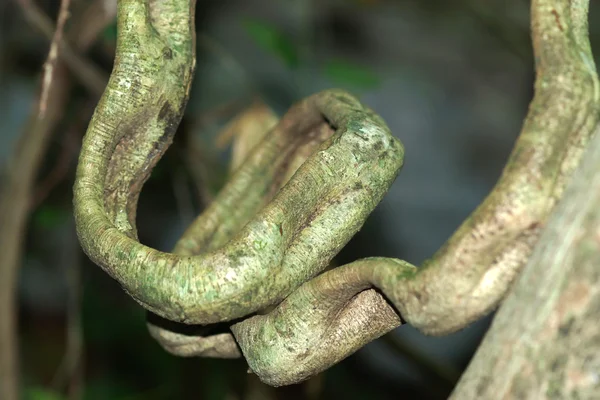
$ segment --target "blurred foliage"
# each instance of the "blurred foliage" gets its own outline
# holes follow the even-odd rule
[[[298,50],[292,39],[275,26],[266,22],[252,19],[247,19],[243,21],[243,26],[248,34],[252,37],[256,44],[266,51],[279,58],[287,66],[292,68],[298,67],[299,61]]]
[[[70,209],[69,211],[55,207],[55,206],[44,204],[35,211],[33,215],[33,224],[42,228],[50,229],[55,228],[69,218],[70,214]]]
[[[243,26],[248,35],[252,38],[256,45],[280,60],[289,68],[293,69],[302,65],[303,61],[300,56],[301,53],[296,42],[275,25],[267,22],[253,19],[244,19]],[[334,84],[357,89],[371,89],[380,85],[380,80],[378,76],[366,66],[357,64],[347,60],[335,59],[327,62],[322,66],[321,74],[331,79]]]
[[[369,69],[369,68],[341,60],[333,60],[324,65],[324,74],[330,78],[335,84],[354,87],[360,89],[370,89],[380,85],[380,80],[378,76]]]
[[[116,41],[117,35],[117,27],[116,22],[112,24],[111,24],[103,31],[101,36],[103,40],[109,41],[112,42]]]
[[[34,387],[30,387],[25,390],[24,396],[24,400],[63,400],[66,398],[60,394],[50,390],[44,388]]]

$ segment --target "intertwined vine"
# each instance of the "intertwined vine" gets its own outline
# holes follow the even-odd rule
[[[293,106],[247,157],[212,204],[189,227],[170,254],[139,244],[135,223],[137,202],[144,182],[168,146],[184,112],[194,72],[194,0],[119,0],[117,53],[110,81],[93,117],[83,143],[74,191],[75,215],[81,245],[91,259],[117,280],[136,301],[156,315],[149,320],[150,333],[169,351],[176,354],[227,357],[245,356],[252,371],[272,386],[298,382],[325,369],[405,321],[428,334],[443,335],[460,329],[495,308],[527,259],[549,215],[575,169],[599,119],[600,90],[587,33],[588,0],[532,0],[531,19],[537,78],[534,97],[520,135],[501,177],[492,192],[437,253],[420,269],[394,258],[368,258],[321,273],[358,230],[392,184],[403,163],[404,149],[379,116],[344,91],[330,90],[312,96]],[[167,321],[206,326],[192,334]]]

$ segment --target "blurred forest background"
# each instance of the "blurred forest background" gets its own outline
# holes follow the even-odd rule
[[[238,113],[263,102],[280,115],[295,101],[325,88],[340,87],[351,91],[381,115],[406,148],[405,166],[395,184],[365,226],[338,257],[340,264],[367,256],[397,257],[418,264],[433,254],[484,197],[496,181],[519,130],[533,92],[533,62],[529,34],[529,1],[523,0],[296,0],[197,0],[197,70],[189,105],[173,144],[143,189],[138,210],[139,237],[143,243],[168,252],[184,229],[217,192],[228,176],[230,123]],[[150,338],[145,326],[145,312],[120,287],[81,253],[73,228],[71,191],[81,138],[111,69],[115,47],[114,0],[72,0],[65,33],[71,49],[59,52],[66,66],[56,71],[43,126],[36,124],[43,68],[61,1],[57,0],[0,0],[0,164],[3,178],[18,172],[17,148],[43,135],[35,188],[31,197],[18,279],[19,345],[23,393],[25,399],[229,399],[443,399],[449,394],[487,329],[489,318],[451,336],[428,338],[406,326],[369,345],[334,368],[302,384],[280,389],[271,389],[249,375],[244,360],[181,359],[168,355]],[[593,48],[600,54],[600,6],[591,2],[590,27]]]

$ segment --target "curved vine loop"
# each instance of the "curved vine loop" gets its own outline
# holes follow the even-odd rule
[[[534,98],[520,136],[500,179],[491,193],[436,254],[419,269],[399,260],[376,258],[361,260],[325,273],[301,286],[268,315],[253,317],[234,325],[232,329],[253,371],[269,384],[282,385],[303,380],[346,357],[366,342],[387,332],[400,324],[389,317],[391,306],[380,316],[387,303],[374,292],[368,299],[365,290],[376,286],[405,320],[427,334],[441,335],[454,332],[487,313],[498,304],[528,257],[550,213],[559,199],[599,121],[600,101],[599,85],[587,33],[587,0],[533,0],[532,5],[532,31],[537,73]]]
[[[564,190],[599,119],[599,87],[587,34],[587,0],[533,0],[532,25],[537,75],[534,98],[520,136],[501,177],[493,191],[438,252],[419,269],[401,260],[378,258],[365,259],[318,275],[356,232],[393,182],[403,162],[403,148],[379,118],[343,91],[327,91],[310,97],[294,106],[253,151],[209,208],[192,224],[172,253],[162,253],[138,243],[135,225],[135,206],[143,183],[167,147],[187,101],[193,68],[193,0],[121,0],[119,4],[119,36],[115,69],[84,140],[75,187],[75,211],[80,241],[88,256],[122,284],[125,290],[147,309],[167,320],[200,325],[227,322],[253,372],[270,385],[292,384],[320,372],[401,323],[401,317],[424,332],[439,335],[456,331],[490,311],[500,301],[529,255],[548,216]],[[180,355],[236,356],[240,353],[229,332],[184,334],[168,325],[150,321],[150,332],[166,349]]]
[[[319,273],[358,230],[394,180],[402,163],[403,149],[380,119],[350,96],[340,91],[328,91],[311,97],[296,105],[267,136],[265,140],[238,170],[214,202],[183,237],[173,254],[160,252],[139,243],[136,238],[135,213],[140,190],[154,165],[167,148],[184,108],[191,81],[193,51],[191,7],[177,8],[181,2],[124,0],[119,3],[117,56],[109,84],[96,110],[85,137],[78,167],[74,203],[78,232],[82,246],[89,257],[120,283],[135,300],[160,317],[189,324],[208,324],[240,318],[277,303],[302,283]],[[171,12],[171,19],[187,21],[179,26],[160,23]],[[274,198],[262,208],[265,197]]]

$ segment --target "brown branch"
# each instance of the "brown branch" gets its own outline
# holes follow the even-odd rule
[[[56,73],[50,86],[48,108],[43,116],[38,115],[39,106],[35,104],[24,133],[20,137],[9,166],[0,201],[0,274],[0,399],[13,400],[18,399],[18,342],[16,332],[17,315],[16,290],[16,283],[21,257],[30,201],[38,169],[46,151],[52,130],[58,123],[62,116],[63,105],[66,100],[65,73]]]
[[[84,58],[63,38],[59,38],[57,41],[61,59],[77,79],[92,93],[98,96],[102,94],[108,80],[106,74],[93,64]],[[50,18],[34,3],[30,0],[18,0],[27,22],[41,32],[47,39],[52,41],[54,37],[54,25]],[[92,42],[83,41],[91,35],[97,36],[101,31],[100,24],[93,24],[88,26],[84,25],[78,26],[79,29],[73,29],[71,37],[75,38],[75,47],[80,50],[84,50],[90,47]],[[87,18],[105,20],[103,27],[115,17],[108,13],[110,9],[106,8],[104,13],[100,12],[86,15]],[[105,2],[101,0],[97,0],[96,3],[101,2]],[[93,3],[90,7],[94,7]]]
[[[49,143],[52,132],[62,118],[70,89],[69,78],[65,65],[70,65],[77,56],[69,58],[63,38],[63,46],[59,47],[60,56],[54,69],[52,81],[48,88],[48,98],[46,112],[39,116],[39,103],[33,105],[30,117],[23,133],[19,138],[17,146],[10,161],[0,197],[0,269],[0,400],[15,400],[19,398],[18,369],[18,345],[16,324],[17,318],[16,283],[23,245],[23,240],[37,173]],[[43,13],[35,13],[40,10],[29,0],[20,0],[20,4],[25,6],[24,11],[31,23],[31,16],[37,17],[35,26],[44,26],[44,34],[52,24],[46,24],[47,18]],[[96,13],[89,16],[94,19],[103,19],[105,27],[115,16],[107,13]],[[101,31],[100,24],[82,24],[82,30],[95,29],[94,37]],[[91,43],[78,42],[78,49],[83,52]],[[95,79],[80,74],[79,78],[84,82],[91,82]],[[74,29],[69,33],[76,37],[83,32]],[[95,91],[102,91],[101,87],[92,85]],[[83,69],[72,69],[81,72]],[[97,0],[103,2],[107,0]]]
[[[61,0],[61,3],[55,31],[50,45],[50,49],[45,63],[43,67],[44,71],[42,81],[42,88],[40,96],[40,117],[45,116],[50,86],[53,78],[54,72],[58,59],[58,51],[59,43],[61,43],[65,24],[69,14],[70,0]]]

